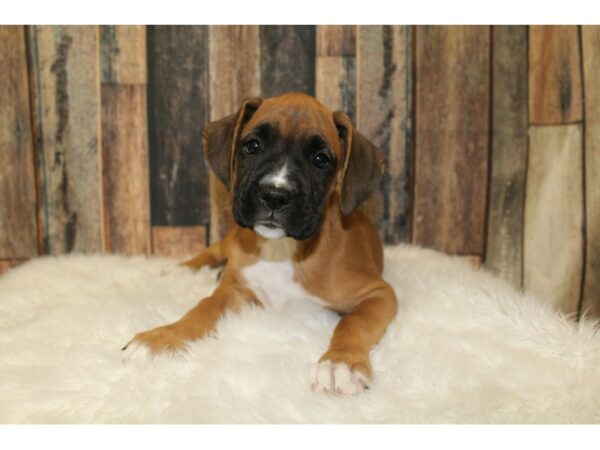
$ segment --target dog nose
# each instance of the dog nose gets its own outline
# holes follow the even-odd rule
[[[286,190],[276,189],[266,189],[261,192],[261,200],[265,207],[273,211],[282,209],[288,205],[290,198],[290,194]]]

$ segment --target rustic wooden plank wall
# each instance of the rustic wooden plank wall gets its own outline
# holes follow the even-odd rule
[[[266,26],[50,26],[0,27],[0,67],[5,75],[0,82],[0,114],[0,272],[39,254],[73,252],[151,253],[184,257],[220,237],[232,223],[227,191],[205,168],[200,130],[206,122],[237,111],[243,98],[299,91],[313,94],[331,108],[347,113],[360,131],[384,150],[387,166],[379,191],[363,206],[387,243],[411,242],[459,255],[476,266],[482,265],[516,285],[535,291],[566,312],[600,312],[600,27],[590,26],[309,26],[270,25]]]
[[[32,257],[38,254],[36,201],[36,191],[31,123],[27,69],[27,61],[25,49],[25,29],[21,26],[0,26],[0,66],[3,75],[0,79],[0,151],[0,246],[1,252],[0,259],[15,259]]]

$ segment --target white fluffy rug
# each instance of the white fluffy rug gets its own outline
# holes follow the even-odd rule
[[[310,392],[307,375],[310,367],[323,353],[338,317],[320,309],[281,313],[248,307],[240,316],[229,316],[220,323],[218,337],[192,343],[188,355],[135,366],[124,366],[120,359],[120,348],[137,332],[176,319],[215,287],[216,271],[196,273],[178,268],[163,276],[160,271],[174,263],[172,259],[107,256],[48,257],[35,260],[0,277],[0,422],[25,423],[227,423],[454,422],[600,422],[600,336],[592,320],[571,321],[484,272],[471,269],[465,262],[428,250],[405,246],[386,249],[386,277],[394,286],[400,299],[399,313],[380,344],[372,352],[374,378],[369,391],[357,397],[338,397]]]

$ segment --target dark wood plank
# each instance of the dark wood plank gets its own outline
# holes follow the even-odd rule
[[[596,316],[600,316],[600,26],[583,26],[582,30],[583,74],[585,98],[585,189],[586,211],[586,256],[584,285],[581,311],[587,311]]]
[[[490,41],[490,26],[423,26],[416,29],[416,135],[413,239],[416,243],[452,253],[467,254],[484,254],[484,244],[488,170],[489,99],[490,77],[489,69]]]
[[[356,56],[356,26],[352,25],[319,25],[317,28],[317,56]]]
[[[408,157],[411,145],[412,83],[412,26],[359,26],[357,30],[357,61],[356,126],[359,131],[381,149],[385,155],[386,165],[378,201],[382,211],[379,226],[386,243],[396,243],[405,240],[408,210]]]
[[[42,222],[44,229],[44,249],[48,253],[77,252],[102,252],[101,175],[99,164],[100,119],[99,66],[99,39],[98,26],[33,26],[28,29],[30,33],[32,77],[35,90],[34,113],[41,177],[42,205]]]
[[[264,97],[276,96],[286,92],[303,92],[311,95],[315,95],[315,43],[316,39],[315,26],[267,25],[269,26],[260,26],[261,90]]]
[[[203,147],[201,139],[201,129],[208,120],[208,30],[206,26],[150,26],[148,30],[148,57],[149,61],[148,88],[148,113],[151,180],[151,208],[153,225],[207,225],[209,220],[208,207],[208,178],[203,156]]]
[[[146,32],[146,26],[131,26],[118,25],[114,26],[100,26],[101,80],[103,84],[147,84]]]
[[[530,128],[530,137],[525,208],[524,241],[524,287],[539,295],[540,298],[567,313],[577,313],[580,299],[583,263],[583,209],[582,124],[556,126],[534,126]]]
[[[38,253],[36,214],[36,188],[34,168],[34,158],[30,111],[24,26],[0,26],[0,70],[2,74],[0,80],[0,258],[18,258],[34,256]]]
[[[150,253],[150,207],[149,196],[146,89],[146,85],[114,85],[108,84],[102,86],[102,150],[105,251],[131,254]]]
[[[206,246],[206,227],[202,226],[182,227],[164,227],[156,226],[152,228],[152,237],[153,253],[157,255],[173,257],[183,259],[198,255]]]
[[[578,26],[530,26],[529,31],[529,109],[530,123],[538,125],[545,125],[575,123],[580,122],[583,117],[581,78],[581,66],[578,31]]]
[[[493,26],[492,95],[492,141],[489,201],[485,263],[487,268],[518,287],[522,287],[524,201],[528,135],[527,86],[528,79],[527,56],[527,26]]]
[[[238,111],[244,98],[260,95],[260,51],[259,26],[210,26],[210,120],[217,120],[227,115]],[[231,211],[230,197],[224,185],[211,172],[210,177],[210,227],[209,234],[210,242],[214,242],[221,238],[234,223]]]

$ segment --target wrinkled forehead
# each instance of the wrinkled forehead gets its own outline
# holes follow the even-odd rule
[[[261,104],[244,128],[241,134],[242,138],[253,131],[265,126],[274,128],[283,139],[304,139],[319,136],[327,143],[337,156],[341,157],[342,152],[337,129],[335,125],[331,111],[317,103],[302,104],[271,102],[267,100]]]

